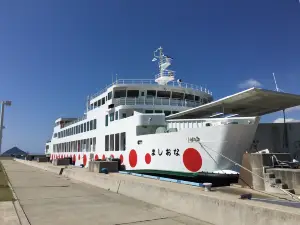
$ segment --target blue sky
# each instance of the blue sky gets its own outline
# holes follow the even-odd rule
[[[177,71],[177,77],[186,82],[203,85],[209,88],[217,99],[254,85],[269,89],[275,89],[271,72],[276,74],[279,87],[287,92],[300,94],[300,65],[299,61],[300,47],[300,4],[298,0],[280,0],[224,1],[192,0],[182,1],[166,0],[162,1],[158,0],[147,1],[135,0],[120,1],[112,0],[103,1],[99,0],[79,1],[72,0],[50,1],[31,0],[21,1],[0,1],[0,99],[13,101],[12,107],[6,109],[3,142],[3,150],[16,146],[31,152],[42,152],[47,139],[51,136],[55,119],[61,116],[81,116],[84,111],[86,96],[99,90],[111,82],[111,75],[117,73],[119,78],[139,78],[152,79],[157,70],[156,65],[151,62],[153,50],[161,45],[174,59],[173,69]],[[287,116],[295,120],[300,119],[300,108],[288,111]],[[266,117],[262,121],[273,121],[282,115],[277,113]]]

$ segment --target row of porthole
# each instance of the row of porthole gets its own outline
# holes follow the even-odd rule
[[[186,148],[182,156],[182,159],[183,163],[188,170],[192,172],[196,172],[200,170],[202,166],[202,158],[200,154],[196,149],[192,148]],[[136,150],[132,149],[129,154],[129,165],[133,168],[135,168],[138,162],[138,158]],[[150,164],[152,160],[151,154],[147,153],[145,155],[145,162],[146,164]],[[68,153],[67,155],[51,155],[51,159],[62,158],[69,157]],[[85,154],[83,157],[83,163],[85,166],[87,161],[87,157]],[[76,161],[76,157],[74,153],[73,157],[70,155],[70,157],[72,157],[74,163]],[[122,154],[121,153],[120,158],[122,164],[124,160],[124,158]],[[97,153],[95,156],[95,160],[99,159],[99,157]],[[102,158],[102,160],[105,160],[105,156],[103,153]],[[80,160],[81,155],[78,155],[78,160]],[[114,154],[109,157],[114,158]]]

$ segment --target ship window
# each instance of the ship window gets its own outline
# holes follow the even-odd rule
[[[83,131],[83,124],[81,124],[80,128],[81,126],[80,133],[84,132]]]
[[[153,113],[153,110],[145,110],[145,113],[149,114]]]
[[[199,101],[198,102],[200,101],[200,96],[195,96],[195,101]]]
[[[105,118],[105,126],[108,126],[108,115],[106,115]]]
[[[89,152],[90,152],[90,139],[88,139],[90,138],[86,139],[86,151]]]
[[[97,102],[97,106],[100,107],[101,105],[101,100],[98,100]]]
[[[78,134],[78,124],[75,128],[75,134]]]
[[[91,130],[90,129],[90,124],[88,120],[87,125],[87,131]]]
[[[93,104],[93,108],[96,108],[97,106],[97,102],[94,102]]]
[[[167,116],[171,114],[171,111],[164,111],[166,117]]]
[[[96,137],[94,137],[93,140],[93,150],[95,153],[96,147]]]
[[[91,110],[95,107],[94,106],[93,104],[90,104],[90,108]]]
[[[112,92],[109,92],[108,95],[108,99],[109,101],[112,97]]]
[[[126,97],[126,90],[115,90],[114,93],[114,98],[121,98]]]
[[[157,91],[157,97],[166,98],[170,98],[170,91]]]
[[[93,121],[92,119],[89,123],[90,127],[90,130],[93,130]]]
[[[118,111],[116,111],[115,114],[115,120],[118,120]]]
[[[183,99],[184,95],[184,93],[174,92],[172,92],[172,99]]]
[[[110,120],[111,122],[114,121],[114,113],[110,113]]]
[[[102,100],[102,105],[106,104],[105,103],[105,97],[103,97]]]
[[[115,135],[115,151],[119,151],[119,133],[118,133],[116,134]]]
[[[94,128],[95,130],[97,126],[95,125],[97,125],[96,122],[97,124],[96,119],[94,119],[94,124],[93,122]]]
[[[84,132],[86,132],[86,123],[84,123]]]
[[[125,151],[126,149],[126,134],[124,131],[122,134],[121,132],[120,138],[121,140],[120,145],[120,149],[121,151]]]
[[[186,100],[190,100],[193,101],[194,99],[194,95],[189,94],[185,94],[185,98]]]
[[[145,92],[143,90],[141,93],[141,96],[144,96],[145,94]]]
[[[105,151],[109,151],[109,135],[105,135]]]
[[[156,95],[156,90],[147,90],[147,97],[155,97]]]
[[[126,113],[122,113],[122,118],[126,118]]]
[[[110,151],[114,151],[114,134],[111,134],[110,137]]]
[[[162,110],[155,110],[155,113],[162,113]]]
[[[87,150],[86,139],[83,139],[83,147],[82,145],[83,148],[82,149],[86,151]]]
[[[128,90],[127,93],[127,97],[139,97],[139,90]]]

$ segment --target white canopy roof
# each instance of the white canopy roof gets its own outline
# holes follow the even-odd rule
[[[201,106],[190,109],[174,114],[167,116],[166,119],[174,119],[193,118],[208,117],[215,113],[234,114],[239,114],[239,116],[260,116],[282,110],[288,108],[300,105],[300,95],[286,93],[255,88],[251,88],[244,91],[235,94]]]

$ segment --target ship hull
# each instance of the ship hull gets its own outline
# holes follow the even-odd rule
[[[136,136],[126,145],[126,151],[111,151],[95,152],[91,153],[87,152],[75,152],[52,154],[50,158],[72,157],[75,165],[88,167],[89,160],[112,158],[119,158],[125,170],[132,171],[144,171],[144,173],[153,174],[153,171],[159,171],[163,174],[172,174],[167,171],[184,174],[204,174],[207,176],[216,177],[218,173],[220,178],[230,171],[234,171],[239,172],[239,168],[232,162],[241,163],[243,153],[250,149],[258,124],[258,120],[256,117],[251,124],[231,124],[207,127],[182,129],[177,132],[167,133],[160,133]],[[237,174],[230,174],[235,178]]]

